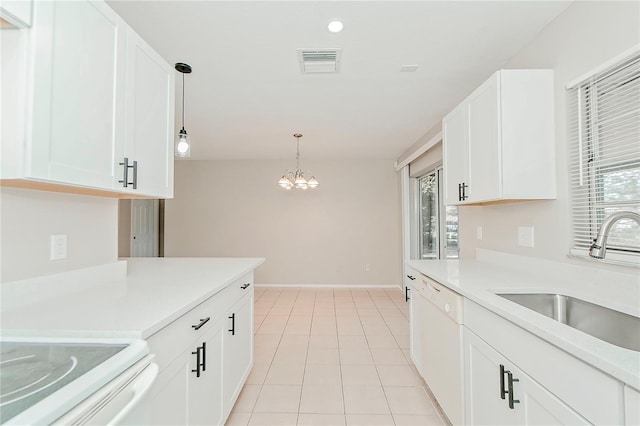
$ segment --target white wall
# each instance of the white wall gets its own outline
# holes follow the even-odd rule
[[[579,2],[574,3],[510,61],[504,68],[549,68],[555,70],[555,108],[557,176],[558,198],[553,200],[478,207],[460,207],[461,258],[473,258],[477,247],[571,263],[567,257],[571,242],[568,182],[565,87],[567,83],[640,42],[640,2]],[[517,226],[533,226],[535,230],[535,248],[518,247],[517,242]],[[476,228],[480,224],[483,228],[483,241],[476,240]]]
[[[166,201],[165,220],[165,256],[245,256],[265,257],[266,261],[256,272],[256,282],[262,284],[291,284],[399,285],[401,281],[401,263],[398,180],[391,160],[319,161],[303,161],[303,169],[313,171],[321,186],[313,192],[285,191],[277,187],[276,182],[285,170],[295,164],[293,160],[283,161],[176,161],[175,176],[175,199]],[[370,272],[365,271],[365,264],[371,264]]]
[[[113,262],[117,261],[117,220],[118,216],[116,199],[11,188],[0,188],[0,267],[0,281],[5,282],[45,275]],[[51,234],[66,234],[68,241],[68,256],[66,260],[50,261],[50,238]]]

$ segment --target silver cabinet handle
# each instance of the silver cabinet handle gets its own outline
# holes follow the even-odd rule
[[[138,165],[137,161],[133,161],[133,179],[132,186],[133,184],[133,189],[137,189],[137,165]]]
[[[130,184],[133,189],[137,189],[137,161],[133,161],[133,165],[129,165],[129,160],[126,156],[119,165],[124,166],[123,179],[117,182],[122,183],[124,188],[127,188]],[[129,180],[129,168],[133,168],[133,180],[131,183]]]

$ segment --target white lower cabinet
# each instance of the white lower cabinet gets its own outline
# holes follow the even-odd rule
[[[417,282],[418,273],[411,269],[407,269],[408,274],[405,277],[410,281],[406,281],[405,286],[405,299],[409,306],[409,324],[410,328],[409,332],[410,342],[410,355],[413,362],[421,376],[425,376],[422,369],[422,345],[420,340],[422,332],[421,311],[420,307],[418,304],[419,299],[413,297],[418,293],[417,286],[413,284]]]
[[[188,374],[188,387],[187,391],[188,399],[187,404],[188,408],[187,422],[184,424],[207,425],[224,424],[223,411],[223,391],[222,387],[223,369],[223,358],[222,354],[223,342],[223,328],[216,323],[202,338],[197,341],[194,349],[189,353]]]
[[[223,344],[224,373],[223,377],[224,401],[223,405],[225,417],[229,414],[235,403],[253,365],[253,294],[248,292],[228,313],[227,318],[229,326],[224,335]]]
[[[469,300],[464,299],[464,331],[463,335],[464,357],[465,410],[468,424],[550,425],[561,424],[625,424],[623,384],[614,378]]]
[[[466,386],[465,392],[466,408],[466,417],[469,424],[486,425],[545,425],[590,424],[585,419],[527,375],[471,331],[464,329],[465,376]]]
[[[151,352],[155,354],[160,370],[158,378],[145,402],[151,410],[151,425],[222,425],[226,420],[246,380],[253,364],[253,303],[252,274],[250,273],[230,285],[224,290],[194,308],[147,339]]]
[[[637,390],[625,384],[624,393],[625,419],[625,425],[640,425],[640,391]]]
[[[208,425],[223,424],[222,413],[222,325],[219,323],[214,325],[188,348],[184,351],[163,371],[154,387],[157,391],[148,399],[151,406],[151,424],[160,424],[185,425],[189,424]]]

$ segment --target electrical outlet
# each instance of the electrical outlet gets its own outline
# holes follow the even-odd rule
[[[482,226],[477,226],[477,240],[482,240],[483,238],[483,230]]]
[[[534,248],[534,227],[528,226],[522,226],[518,228],[518,245],[520,246]]]
[[[50,240],[51,245],[50,249],[50,260],[62,260],[67,258],[67,235],[51,235]]]
[[[370,272],[371,270],[371,265],[369,264],[365,264],[365,270],[366,272]]]

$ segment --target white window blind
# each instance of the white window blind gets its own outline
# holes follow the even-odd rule
[[[569,90],[569,109],[570,179],[573,227],[573,249],[580,251],[588,249],[604,219],[614,212],[624,210],[640,213],[640,54],[605,72],[595,75],[588,80]],[[620,220],[609,233],[607,248],[620,254],[640,255],[640,226],[632,220]]]

